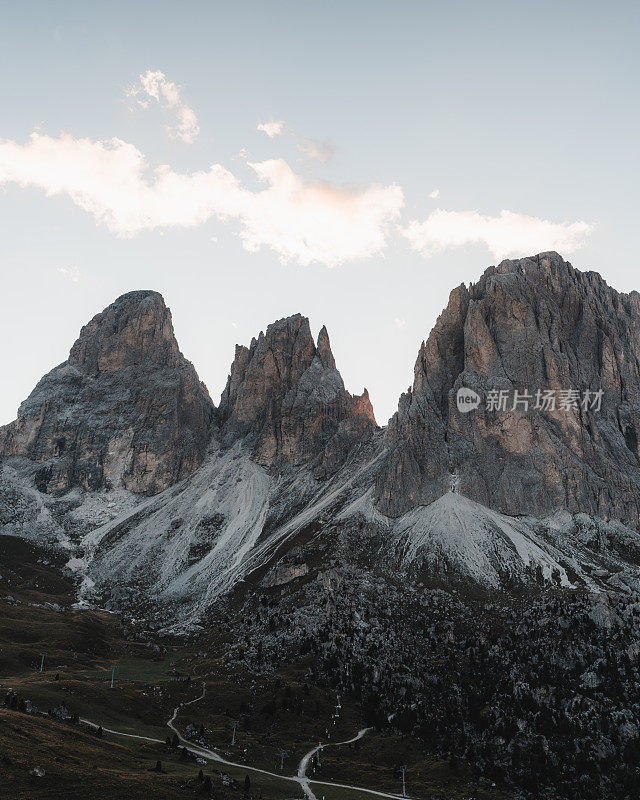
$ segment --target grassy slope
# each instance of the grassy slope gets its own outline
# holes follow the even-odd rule
[[[302,755],[321,740],[338,741],[352,737],[364,724],[358,709],[343,702],[340,719],[332,721],[335,694],[321,687],[304,685],[305,663],[281,667],[279,675],[254,676],[225,661],[225,640],[213,631],[191,646],[163,641],[160,648],[123,639],[118,616],[104,612],[72,610],[73,586],[60,576],[57,563],[43,564],[40,556],[28,543],[0,536],[0,696],[9,688],[37,705],[41,712],[65,706],[69,711],[115,729],[164,739],[169,732],[165,722],[178,704],[197,698],[206,684],[205,699],[182,710],[177,721],[184,734],[188,722],[206,728],[205,743],[232,760],[276,772],[278,751],[287,751],[284,774],[293,774]],[[194,779],[201,766],[185,762],[163,744],[146,743],[105,734],[101,740],[88,730],[54,719],[0,708],[0,796],[4,798],[120,798],[125,791],[135,797],[199,797],[200,784]],[[474,789],[466,774],[425,755],[417,740],[370,736],[356,747],[328,748],[323,756],[321,770],[312,777],[397,792],[400,787],[392,765],[407,764],[410,796],[428,798],[433,795],[448,799],[473,796]],[[251,796],[265,800],[282,800],[301,794],[297,784],[252,773]],[[318,786],[315,794],[328,800],[363,800],[371,795]],[[225,787],[212,764],[202,768],[213,777],[214,797],[242,797],[242,790]],[[481,789],[477,797],[496,800],[509,795]],[[226,767],[225,772],[243,783],[246,771]],[[232,720],[239,721],[236,746],[230,747]],[[43,766],[46,774],[41,779],[28,774],[35,765]],[[111,664],[117,664],[115,689],[109,687]],[[66,608],[65,612],[40,607],[44,603],[55,603]],[[161,759],[165,774],[148,771]],[[38,670],[42,651],[47,654],[43,673]],[[191,680],[178,680],[175,670]]]

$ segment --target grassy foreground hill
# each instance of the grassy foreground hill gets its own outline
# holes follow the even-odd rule
[[[0,796],[11,798],[120,798],[124,792],[135,797],[246,797],[280,800],[301,795],[300,785],[291,779],[303,755],[319,743],[347,741],[366,725],[360,708],[345,698],[340,703],[332,689],[309,680],[309,663],[282,664],[278,669],[251,673],[227,656],[233,633],[222,619],[211,619],[207,630],[188,640],[169,639],[106,611],[74,608],[74,585],[62,575],[54,556],[45,555],[23,540],[4,536],[0,568],[3,591],[0,600]],[[416,739],[371,733],[355,744],[325,749],[311,764],[309,774],[315,795],[326,800],[363,800],[372,794],[326,785],[332,781],[396,794],[402,790],[398,765],[407,766],[407,795],[417,798],[493,798],[511,797],[490,787],[477,787],[463,763],[450,763],[429,755]],[[213,749],[236,767],[195,758],[177,743],[167,722],[180,705],[175,724],[181,735],[198,746]],[[130,737],[91,728],[83,719]]]

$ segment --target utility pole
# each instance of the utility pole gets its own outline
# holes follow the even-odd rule
[[[40,653],[41,657],[40,671],[42,674],[45,658],[46,653]]]
[[[113,689],[114,687],[114,680],[115,666],[111,666],[111,675],[110,688]]]
[[[400,767],[400,769],[402,777],[402,797],[406,797],[405,776],[406,768],[404,765]]]
[[[238,723],[237,721],[233,721],[232,726],[232,731],[233,731],[232,735],[232,739],[231,746],[235,746],[236,728],[237,730]]]
[[[280,758],[280,768],[281,772],[283,770],[284,758],[288,756],[287,752],[282,751],[276,755]]]

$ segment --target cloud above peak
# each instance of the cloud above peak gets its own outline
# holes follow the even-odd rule
[[[594,225],[583,221],[558,223],[532,216],[505,210],[496,216],[485,216],[476,211],[449,211],[437,209],[421,222],[414,219],[402,232],[414,250],[428,258],[449,248],[474,243],[484,243],[496,259],[523,256],[548,250],[555,250],[569,254],[583,246]]]
[[[283,262],[295,261],[303,265],[321,263],[330,267],[352,260],[377,255],[384,249],[390,224],[398,220],[404,200],[401,188],[396,185],[347,188],[332,183],[304,181],[282,158],[248,164],[266,188],[253,192],[221,164],[213,164],[206,170],[179,173],[167,165],[151,169],[142,151],[121,139],[96,140],[63,134],[54,138],[35,131],[25,145],[12,140],[0,140],[0,186],[10,183],[39,188],[49,196],[64,195],[118,235],[131,236],[143,231],[173,227],[190,228],[203,224],[212,218],[237,222],[243,247],[252,253],[266,246],[275,251]]]
[[[348,261],[380,254],[385,247],[387,230],[390,223],[398,219],[404,201],[402,189],[396,185],[384,186],[373,184],[364,189],[345,188],[329,182],[304,182],[283,159],[271,159],[266,161],[249,165],[269,188],[253,194],[241,213],[244,229],[240,234],[246,249],[254,252],[264,245],[272,247],[285,261],[294,260],[302,264],[309,264],[316,261],[332,266]]]
[[[189,144],[193,143],[201,131],[196,114],[183,100],[181,96],[181,87],[171,81],[167,80],[165,73],[161,71],[148,70],[138,76],[138,81],[126,89],[126,96],[135,99],[138,105],[144,108],[148,108],[153,100],[163,108],[172,111],[176,118],[176,124],[172,126],[167,126],[170,136],[183,142]]]

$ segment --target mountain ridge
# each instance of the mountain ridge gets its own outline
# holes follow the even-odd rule
[[[608,592],[613,584],[638,587],[640,463],[627,430],[640,424],[640,333],[639,294],[619,295],[594,273],[580,273],[557,254],[545,253],[488,268],[476,284],[457,287],[417,356],[413,385],[386,428],[378,428],[366,390],[359,396],[346,392],[324,325],[314,340],[307,318],[298,313],[272,323],[246,346],[239,344],[217,409],[202,388],[196,456],[180,459],[181,447],[192,453],[193,438],[181,436],[179,424],[190,415],[172,414],[174,436],[160,439],[169,468],[155,485],[126,481],[127,471],[104,470],[122,438],[124,395],[111,407],[114,384],[137,373],[152,394],[144,407],[151,432],[167,424],[154,410],[165,385],[148,379],[156,368],[194,388],[197,375],[179,351],[164,301],[156,292],[126,294],[85,326],[64,369],[80,372],[82,393],[73,392],[70,417],[59,397],[60,368],[56,368],[52,403],[39,383],[17,422],[5,428],[0,496],[2,529],[66,547],[85,602],[137,603],[145,596],[165,607],[168,625],[180,606],[193,622],[214,601],[253,574],[285,564],[308,530],[319,544],[355,538],[372,568],[445,582],[469,580],[488,590],[535,583]],[[504,408],[498,414],[481,404],[469,414],[455,407],[458,389],[474,390],[484,400],[489,392],[564,386],[563,381],[605,390],[602,413],[577,409],[547,411]],[[96,381],[101,388],[103,446],[94,459],[101,478],[94,483],[70,471],[68,452],[56,452],[52,431],[84,431],[95,413]],[[606,355],[620,351],[627,355],[619,361]]]

